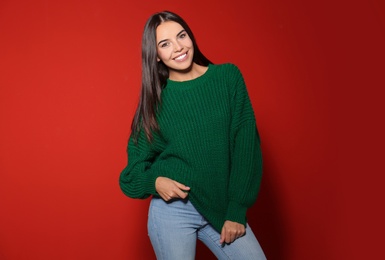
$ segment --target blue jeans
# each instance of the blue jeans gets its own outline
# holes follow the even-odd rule
[[[153,197],[149,208],[148,227],[148,231],[152,245],[158,260],[180,260],[195,259],[195,255],[197,238],[201,240],[212,252],[219,259],[264,260],[266,258],[257,240],[249,226],[247,225],[245,235],[237,239],[231,244],[220,245],[220,234],[211,225],[195,208],[189,200],[176,200],[169,202],[165,202],[162,198]]]

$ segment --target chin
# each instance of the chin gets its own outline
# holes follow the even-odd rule
[[[191,61],[189,62],[185,61],[187,62],[183,62],[183,64],[177,64],[173,66],[169,66],[169,70],[170,69],[177,71],[186,71],[186,72],[190,70],[193,66],[193,62]]]

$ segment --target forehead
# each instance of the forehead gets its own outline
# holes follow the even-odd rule
[[[180,31],[184,30],[184,29],[179,23],[172,21],[167,21],[162,23],[157,27],[156,32],[156,36],[157,42],[164,39],[168,39],[176,36]]]

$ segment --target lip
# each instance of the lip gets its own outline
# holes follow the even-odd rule
[[[182,61],[186,60],[186,59],[188,56],[188,51],[187,51],[184,53],[179,55],[172,59],[178,62],[182,62]],[[179,57],[184,56],[185,55],[185,57],[182,57],[184,58],[178,60]]]

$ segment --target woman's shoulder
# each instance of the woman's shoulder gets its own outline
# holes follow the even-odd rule
[[[223,77],[229,79],[230,81],[235,80],[233,81],[237,81],[241,78],[243,78],[242,74],[238,66],[232,63],[221,63],[223,64],[218,64],[212,65],[210,66],[214,67],[213,71],[215,71],[216,76]]]
[[[226,63],[212,64],[210,65],[221,69],[236,69],[234,68],[238,69],[237,65],[236,65],[233,63],[228,62]]]
[[[214,64],[210,65],[213,66],[218,72],[223,73],[230,75],[235,73],[236,74],[240,73],[238,66],[232,63],[223,63],[219,64]]]

